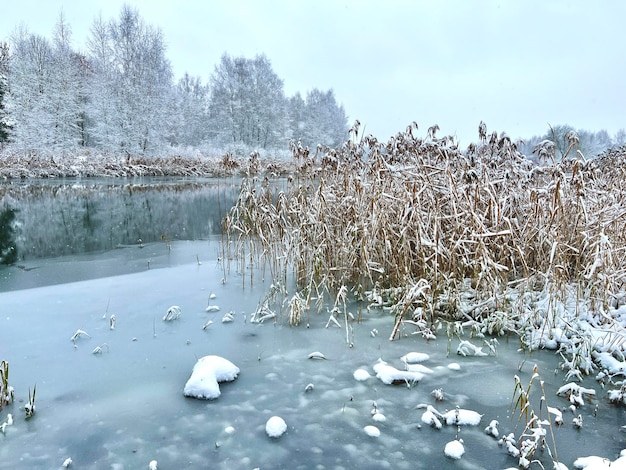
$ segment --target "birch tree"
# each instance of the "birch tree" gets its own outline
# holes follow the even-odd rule
[[[5,98],[8,88],[8,80],[9,54],[9,47],[7,43],[0,43],[0,150],[7,141],[9,137],[10,123],[5,107]]]
[[[227,145],[235,143],[262,148],[275,147],[285,140],[286,102],[283,89],[283,82],[274,72],[268,59],[263,55],[256,56],[253,60],[241,57],[233,58],[224,53],[211,78],[210,118],[211,126],[211,135],[218,144]]]
[[[126,5],[121,8],[119,20],[106,23],[99,17],[92,24],[89,48],[94,68],[89,95],[89,112],[93,127],[91,131],[98,146],[110,152],[131,154],[154,154],[166,144],[168,109],[172,102],[172,75],[170,63],[165,56],[165,46],[161,31],[145,24],[135,9]]]
[[[203,85],[199,77],[192,77],[186,72],[183,77],[179,80],[175,88],[175,102],[174,113],[175,119],[169,120],[168,135],[168,140],[171,144],[186,146],[192,146],[196,147],[206,142],[208,138],[208,103],[209,99],[208,86]]]
[[[83,125],[84,109],[83,81],[81,77],[81,68],[85,65],[71,47],[71,31],[61,13],[54,29],[52,44],[43,37],[29,33],[23,28],[16,31],[12,38],[13,44],[13,53],[9,61],[8,100],[8,117],[13,124],[12,140],[15,147],[21,151],[42,154],[53,154],[73,152],[84,143]]]
[[[289,115],[290,119],[290,134],[293,139],[299,141],[305,146],[313,148],[319,144],[331,147],[337,147],[343,144],[348,136],[348,128],[347,117],[343,107],[337,104],[333,90],[323,91],[314,89],[307,93],[305,102],[298,94],[290,99]]]
[[[68,152],[85,145],[84,122],[85,105],[84,94],[84,73],[86,64],[83,57],[74,52],[71,46],[71,30],[64,17],[61,13],[55,26],[53,35],[51,73],[49,88],[49,98],[48,102],[53,132],[54,147],[55,151]]]
[[[17,150],[28,153],[46,152],[54,147],[53,120],[50,103],[50,95],[52,52],[50,44],[44,37],[28,33],[25,28],[19,28],[12,37],[12,53],[9,63],[7,106],[9,118],[13,125],[12,136],[13,144]]]

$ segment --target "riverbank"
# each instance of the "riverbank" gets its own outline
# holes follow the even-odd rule
[[[261,157],[255,152],[246,157],[227,152],[218,156],[205,156],[201,155],[187,156],[175,155],[160,157],[120,156],[98,153],[83,152],[77,155],[61,156],[37,156],[6,154],[0,155],[0,180],[62,178],[89,177],[127,177],[150,176],[185,176],[218,177],[241,174],[269,174],[273,176],[283,176],[292,170],[290,161],[281,157]]]

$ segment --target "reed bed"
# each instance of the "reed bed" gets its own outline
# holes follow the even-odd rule
[[[77,154],[59,155],[52,156],[15,154],[16,153],[0,153],[0,179],[8,180],[15,179],[83,177],[130,177],[153,176],[218,177],[235,175],[266,174],[273,176],[283,176],[292,168],[279,158],[259,158],[258,152],[252,152],[246,157],[227,152],[217,156],[191,155],[174,155],[154,157],[134,156],[122,156],[98,153],[94,154],[88,151]]]
[[[481,122],[478,143],[461,152],[453,137],[436,138],[437,126],[430,127],[426,137],[418,137],[415,123],[385,143],[359,133],[358,122],[351,130],[351,139],[339,149],[319,149],[314,153],[295,144],[292,149],[295,170],[284,190],[254,175],[243,179],[239,199],[224,222],[230,255],[241,271],[256,263],[276,282],[285,282],[288,275],[294,274],[301,297],[319,311],[320,297],[331,301],[347,285],[358,299],[370,302],[370,306],[389,306],[396,319],[392,340],[407,320],[426,331],[440,320],[480,323],[483,333],[502,334],[513,331],[522,335],[525,327],[548,329],[557,324],[564,305],[576,301],[595,313],[599,324],[613,322],[606,312],[623,302],[626,285],[626,148],[616,149],[590,161],[569,158],[539,167],[517,151],[515,144],[504,134],[488,134]]]

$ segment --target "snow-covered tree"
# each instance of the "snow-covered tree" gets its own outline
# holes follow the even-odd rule
[[[85,144],[84,123],[85,102],[84,97],[84,72],[85,62],[82,57],[73,51],[71,45],[71,30],[61,12],[54,30],[52,48],[51,81],[49,85],[49,104],[52,115],[52,124],[54,136],[54,151],[72,151]]]
[[[135,9],[125,5],[121,9],[119,20],[106,23],[98,17],[92,25],[89,43],[93,72],[89,89],[89,116],[94,125],[90,130],[97,146],[114,153],[139,154],[155,153],[166,143],[168,110],[172,102],[172,77],[171,66],[165,55],[165,46],[161,31],[145,24]]]
[[[593,158],[612,146],[617,144],[616,138],[612,139],[606,130],[592,131],[581,129],[575,130],[573,126],[565,124],[565,125],[550,126],[547,132],[542,135],[524,139],[518,143],[518,149],[529,158],[550,159],[557,161],[563,158],[580,158],[581,153],[587,159]]]
[[[295,141],[302,138],[306,123],[306,104],[300,93],[298,91],[296,94],[288,99],[287,112],[287,122],[288,130],[287,137],[292,140]]]
[[[293,139],[301,141],[303,145],[313,148],[320,144],[335,147],[342,145],[348,137],[348,122],[343,106],[337,104],[333,90],[324,91],[313,89],[307,93],[303,108],[301,98],[297,95],[291,99],[289,111],[291,128],[290,133]]]
[[[619,146],[626,145],[626,131],[623,127],[616,132],[616,133],[612,140],[612,144],[615,146]]]
[[[268,59],[263,55],[256,56],[253,60],[242,57],[233,58],[224,53],[211,78],[211,97],[210,102],[211,134],[218,144],[227,145],[235,143],[264,148],[277,146],[284,142],[286,103],[283,90],[283,82],[274,72]]]
[[[74,151],[80,145],[84,144],[83,126],[84,108],[83,83],[80,73],[82,65],[78,55],[73,52],[70,41],[71,35],[70,29],[61,14],[55,27],[52,44],[43,37],[29,33],[25,28],[18,29],[12,38],[13,44],[13,53],[9,62],[9,83],[8,117],[13,124],[12,140],[14,145],[22,151],[49,154]]]
[[[8,141],[9,135],[10,123],[5,108],[5,97],[8,87],[9,48],[8,43],[0,43],[0,149],[4,143]]]
[[[284,95],[283,82],[275,73],[268,58],[262,54],[250,59],[223,55],[207,85],[187,74],[174,86],[170,64],[166,57],[165,41],[160,30],[144,23],[136,9],[124,4],[117,19],[105,20],[99,15],[92,23],[85,56],[72,49],[70,27],[61,12],[50,39],[27,32],[26,27],[18,28],[11,38],[10,45],[0,44],[0,144],[9,144],[18,152],[43,154],[72,153],[83,147],[91,147],[116,155],[157,154],[170,145],[197,147],[207,145],[227,147],[241,145],[257,148],[286,148],[290,140],[301,140],[306,145],[342,145],[347,135],[347,120],[343,107],[338,105],[332,91],[323,92],[316,89],[308,93],[305,101],[299,93],[288,101]]]
[[[19,28],[12,37],[12,52],[9,63],[7,106],[9,118],[13,125],[12,136],[13,144],[19,150],[27,153],[45,151],[54,147],[54,136],[52,123],[54,119],[50,100],[51,96],[52,62],[53,50],[48,40],[41,36],[31,34],[24,28]]]
[[[208,109],[209,91],[208,86],[203,85],[199,77],[192,77],[186,73],[178,82],[175,88],[174,109],[172,114],[175,118],[169,120],[168,131],[168,140],[172,145],[191,146],[196,147],[206,142],[208,135]]]

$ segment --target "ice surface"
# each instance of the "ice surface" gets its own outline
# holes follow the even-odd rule
[[[0,424],[12,413],[14,424],[0,434],[3,466],[33,470],[57,468],[69,455],[82,470],[146,468],[151,460],[158,460],[159,468],[211,468],[225,470],[236,468],[335,468],[340,461],[347,468],[362,468],[364,454],[368,456],[368,468],[414,469],[416,461],[426,468],[444,467],[447,458],[441,448],[455,436],[456,426],[437,431],[421,423],[415,404],[426,400],[446,410],[458,406],[484,415],[481,429],[462,429],[466,450],[461,462],[469,468],[502,468],[518,464],[496,441],[483,434],[483,429],[492,419],[500,419],[502,435],[511,431],[514,423],[508,418],[517,373],[527,382],[535,363],[546,380],[546,396],[551,406],[568,407],[568,400],[555,394],[564,383],[562,374],[553,374],[562,359],[552,351],[534,351],[531,357],[518,350],[518,341],[501,342],[497,357],[464,357],[458,371],[446,368],[451,361],[445,340],[426,341],[415,334],[387,341],[394,319],[383,312],[363,315],[362,322],[350,323],[352,348],[345,344],[345,329],[324,329],[327,315],[311,315],[309,328],[289,326],[283,314],[265,325],[245,322],[266,294],[267,282],[245,283],[239,274],[228,276],[223,285],[224,270],[211,261],[217,251],[217,243],[173,244],[171,252],[163,245],[164,257],[188,258],[190,263],[155,269],[154,246],[137,250],[153,259],[152,267],[138,273],[0,293],[0,356],[11,364],[10,384],[16,389],[16,402],[0,411]],[[615,460],[615,441],[607,438],[624,423],[624,412],[606,401],[601,390],[594,401],[601,404],[597,420],[592,417],[594,406],[580,407],[586,423],[579,432],[568,425],[557,428],[559,459],[569,466],[581,455],[600,455]],[[242,370],[234,382],[220,384],[221,398],[212,401],[186,399],[181,392],[195,363],[207,354],[226,358]],[[402,356],[414,350],[430,355],[427,365],[435,372],[423,375],[419,385],[408,387]],[[354,372],[360,369],[370,372],[379,357],[390,358],[387,370],[402,379],[400,386],[382,387],[379,380],[355,381]],[[218,321],[202,330],[209,317],[205,311],[210,292],[217,292],[223,311],[234,311],[233,323],[225,325]],[[270,415],[282,416],[290,430],[277,443],[267,437],[264,426]],[[37,384],[37,416],[24,421],[22,406],[33,384]],[[176,322],[162,322],[163,313],[172,305],[179,305],[184,313]],[[380,439],[369,438],[362,428],[370,423],[380,427]],[[388,420],[379,424],[371,413],[373,401]],[[428,391],[439,388],[445,391],[445,401],[437,403]],[[329,360],[307,360],[310,351],[323,351]],[[90,333],[73,343],[67,339],[79,328]],[[22,272],[21,276],[40,276],[43,268]],[[108,317],[115,313],[117,326],[111,331]],[[105,343],[102,354],[95,355],[90,352]],[[304,393],[308,383],[315,383],[315,391]],[[419,432],[419,445],[407,445]],[[196,263],[196,252],[205,261],[201,266]],[[89,269],[95,269],[96,257],[91,257]],[[58,261],[57,270],[65,267],[65,260]],[[54,272],[54,260],[47,269]],[[381,333],[372,337],[373,328]]]

